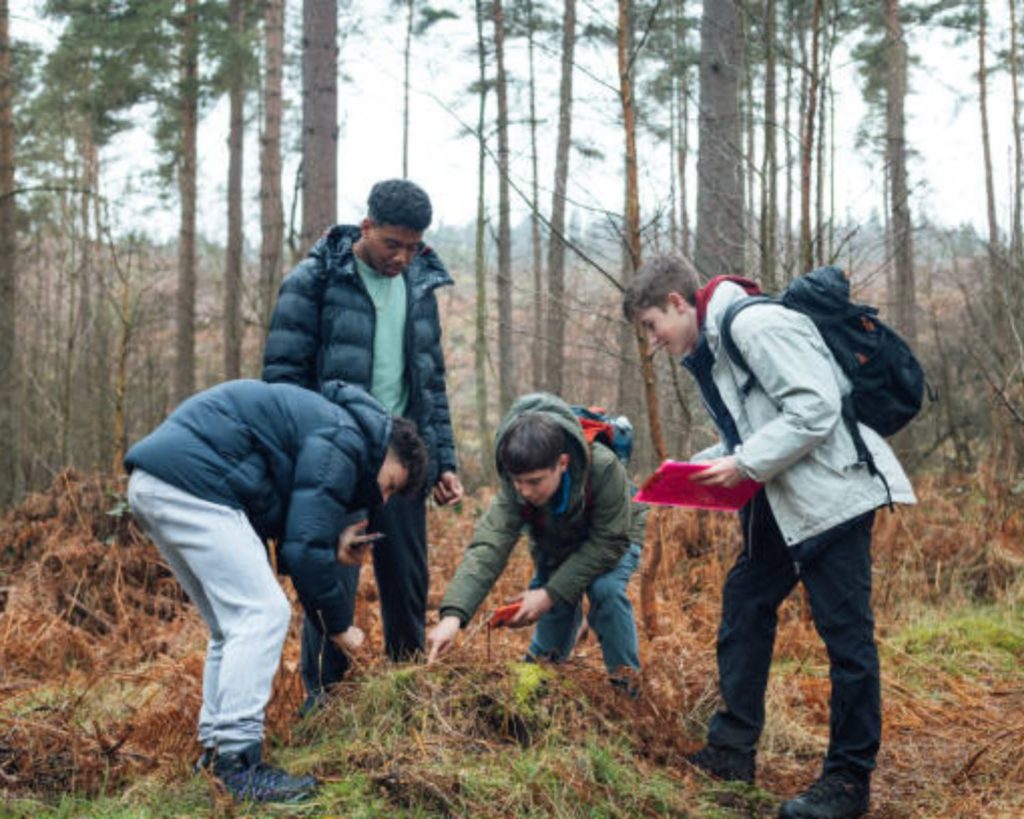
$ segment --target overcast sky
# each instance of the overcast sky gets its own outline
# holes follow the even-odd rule
[[[919,30],[908,34],[910,50],[922,60],[912,71],[906,121],[909,144],[919,154],[910,167],[913,216],[952,226],[968,221],[983,229],[984,195],[975,73],[978,50],[973,40],[956,47],[949,35]],[[436,224],[462,224],[474,218],[476,198],[476,145],[463,131],[463,124],[476,125],[476,102],[465,90],[476,79],[475,30],[468,11],[463,19],[441,23],[414,46],[410,177],[426,187],[435,204]],[[387,4],[355,1],[358,7],[375,9],[359,16],[359,31],[343,38],[339,69],[348,79],[340,84],[339,221],[355,221],[362,215],[368,188],[378,179],[401,175],[402,21],[386,17]],[[588,159],[575,152],[570,165],[570,195],[584,219],[602,217],[586,208],[620,210],[622,136],[618,125],[617,72],[613,47],[580,46],[574,84],[575,100],[573,136],[604,153],[604,159]],[[141,227],[160,239],[177,235],[177,209],[174,201],[160,201],[145,174],[157,164],[147,129],[152,118],[140,110],[137,128],[119,138],[102,153],[104,192],[118,203],[111,215],[122,228]],[[879,162],[853,146],[863,109],[854,68],[841,52],[834,63],[837,114],[835,183],[838,217],[865,218],[882,204],[882,176]],[[226,220],[227,99],[204,112],[200,132],[200,229],[208,238],[222,242]],[[550,208],[549,182],[553,168],[559,70],[556,52],[537,51],[538,115],[541,119],[540,168],[542,209]],[[1005,74],[994,76],[990,90],[990,117],[1001,223],[1006,224],[1010,157],[1010,96]],[[668,146],[640,133],[641,194],[647,214],[669,196]],[[509,105],[520,123],[512,129],[513,179],[525,192],[531,184],[525,86],[514,88]],[[254,121],[246,142],[246,235],[250,247],[258,245],[258,146]],[[11,35],[47,44],[57,34],[53,22],[38,19],[38,0],[18,0],[12,10]],[[526,80],[525,42],[509,43],[508,70],[516,79]],[[580,7],[581,18],[604,14],[606,22],[614,22],[614,2],[597,0]],[[287,209],[292,199],[297,154],[286,155],[283,185]],[[291,0],[287,12],[290,31],[300,24],[301,4]],[[990,53],[1005,47],[1005,32],[997,19]],[[489,201],[496,204],[496,172],[487,178]],[[691,143],[696,157],[696,107],[691,108]],[[514,219],[526,214],[521,202],[513,198]],[[301,104],[294,85],[288,94],[297,111]],[[493,93],[488,103],[493,120]]]

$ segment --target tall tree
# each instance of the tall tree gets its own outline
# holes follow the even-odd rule
[[[181,20],[180,71],[179,101],[180,107],[180,153],[177,159],[177,171],[180,202],[180,219],[178,249],[178,279],[176,325],[175,397],[179,402],[195,392],[195,356],[196,232],[198,92],[198,35],[197,0],[186,0]]]
[[[479,105],[477,127],[478,155],[478,178],[475,247],[475,284],[476,294],[475,307],[474,370],[476,412],[483,474],[488,483],[493,477],[493,459],[486,456],[491,444],[492,437],[488,414],[487,365],[488,350],[487,337],[487,296],[485,231],[486,227],[485,172],[487,150],[485,133],[486,119],[486,101],[489,84],[486,71],[487,53],[484,31],[484,12],[482,0],[475,0],[478,67],[479,73],[477,84]]]
[[[762,168],[760,237],[761,241],[761,284],[769,292],[775,291],[777,287],[777,253],[776,248],[778,225],[778,209],[777,186],[778,169],[776,145],[777,124],[776,119],[776,5],[775,0],[764,0],[764,24],[763,31],[765,70],[764,85],[764,142]]]
[[[544,382],[544,312],[541,223],[539,208],[539,187],[537,129],[535,59],[535,39],[537,28],[537,18],[533,0],[526,0],[526,22],[528,62],[529,111],[531,172],[531,237],[533,268],[533,300],[534,342],[531,346],[532,352],[532,379],[534,389],[540,389]]]
[[[639,268],[642,258],[636,136],[636,113],[633,92],[632,70],[635,55],[628,46],[632,24],[631,0],[618,0],[617,48],[620,102],[622,109],[625,138],[626,199],[625,242],[629,255],[630,279],[635,270]],[[647,400],[648,417],[652,442],[659,461],[664,460],[666,453],[660,422],[656,382],[652,357],[649,352],[646,335],[635,325],[635,336],[639,351],[644,380],[644,393]]]
[[[403,178],[409,178],[409,148],[411,115],[410,111],[412,48],[414,37],[423,35],[434,24],[445,19],[453,19],[458,16],[453,11],[425,6],[418,9],[416,0],[392,0],[402,3],[405,8],[405,37],[403,55],[402,172]]]
[[[409,173],[409,163],[408,159],[410,120],[410,80],[411,54],[416,0],[406,0],[406,17],[405,40],[403,58],[403,115],[402,148],[402,177],[407,180]]]
[[[241,315],[241,290],[243,245],[242,228],[242,183],[243,165],[244,103],[246,84],[245,0],[229,0],[230,28],[227,65],[230,103],[229,132],[229,155],[227,189],[227,238],[225,260],[224,305],[224,375],[228,380],[240,377],[242,336]]]
[[[1008,0],[1010,29],[1009,30],[1009,71],[1012,94],[1012,123],[1014,155],[1014,172],[1011,190],[1013,198],[1012,218],[1011,255],[1014,264],[1019,265],[1024,247],[1024,235],[1022,235],[1022,184],[1024,180],[1022,176],[1022,162],[1024,162],[1024,148],[1022,148],[1021,123],[1021,111],[1019,89],[1019,67],[1017,47],[1017,20],[1016,16],[1017,0]]]
[[[338,46],[337,0],[303,0],[303,59],[302,222],[299,252],[304,253],[325,229],[333,225],[336,220],[337,205],[338,97],[337,72]]]
[[[266,0],[264,8],[264,38],[263,127],[261,137],[260,170],[261,245],[260,264],[260,313],[262,334],[267,333],[277,287],[281,276],[284,230],[281,179],[282,80],[284,49],[284,0]]]
[[[699,142],[697,166],[697,218],[695,260],[698,268],[704,275],[730,274],[739,275],[744,271],[744,221],[739,80],[742,69],[742,33],[738,3],[704,0],[701,27]]]
[[[17,259],[14,188],[15,182],[15,152],[11,47],[9,36],[9,13],[7,0],[0,0],[0,381],[4,386],[0,399],[0,502],[0,509],[11,503],[18,484],[18,441],[16,415],[19,398],[18,375],[15,359],[17,304],[16,271]]]
[[[565,246],[566,198],[571,142],[574,54],[576,39],[576,0],[565,0],[563,11],[558,126],[548,248],[548,293],[545,368],[546,389],[558,395],[562,392],[564,364],[565,315]]]
[[[886,38],[886,49],[889,56],[886,117],[887,127],[887,164],[891,173],[890,204],[893,231],[895,279],[895,325],[912,346],[916,341],[916,299],[911,221],[907,175],[907,149],[905,133],[905,101],[907,85],[907,51],[901,22],[899,0],[885,0]]]
[[[812,162],[814,147],[815,121],[818,98],[818,65],[821,22],[821,9],[823,0],[813,0],[813,7],[811,25],[811,52],[810,65],[807,76],[806,110],[801,129],[801,159],[800,186],[801,208],[800,237],[800,259],[802,271],[811,270],[814,261],[813,248],[811,210]]]
[[[513,345],[512,320],[511,244],[509,169],[509,141],[508,86],[505,65],[505,28],[504,13],[501,0],[494,0],[492,6],[496,65],[497,69],[496,86],[498,109],[497,121],[498,143],[499,204],[498,257],[499,367],[499,402],[502,414],[511,406],[515,391],[514,374],[515,351]]]

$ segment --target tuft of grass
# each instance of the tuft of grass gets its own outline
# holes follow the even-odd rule
[[[928,610],[912,623],[887,637],[881,644],[892,656],[904,655],[924,664],[926,668],[939,669],[951,675],[973,678],[995,674],[1017,676],[1024,666],[1024,612],[1017,608],[980,607],[951,612]]]

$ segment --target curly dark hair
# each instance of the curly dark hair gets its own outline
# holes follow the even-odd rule
[[[376,183],[371,190],[367,201],[369,218],[378,224],[404,227],[417,232],[424,232],[432,221],[432,207],[429,195],[420,187],[411,181],[400,179],[391,179]]]
[[[392,452],[406,470],[408,475],[407,480],[400,494],[410,497],[415,496],[423,490],[427,472],[428,456],[426,446],[419,434],[415,422],[398,416],[392,418],[392,427],[387,449]]]

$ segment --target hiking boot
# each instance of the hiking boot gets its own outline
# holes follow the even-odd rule
[[[212,766],[215,755],[215,747],[204,747],[202,754],[196,761],[193,766],[193,774],[197,775],[203,772],[212,770]]]
[[[257,742],[248,746],[238,753],[218,753],[213,764],[213,771],[234,799],[258,802],[272,802],[289,803],[301,801],[311,796],[317,784],[313,776],[293,776],[278,768],[269,765],[261,761],[261,744]]]
[[[823,774],[807,791],[781,804],[778,816],[784,819],[851,819],[862,816],[868,810],[870,798],[870,781],[867,775],[854,771],[840,770]]]
[[[688,757],[687,761],[702,772],[715,778],[725,781],[732,781],[753,784],[755,776],[755,755],[753,751],[744,751],[723,746],[709,744]]]

